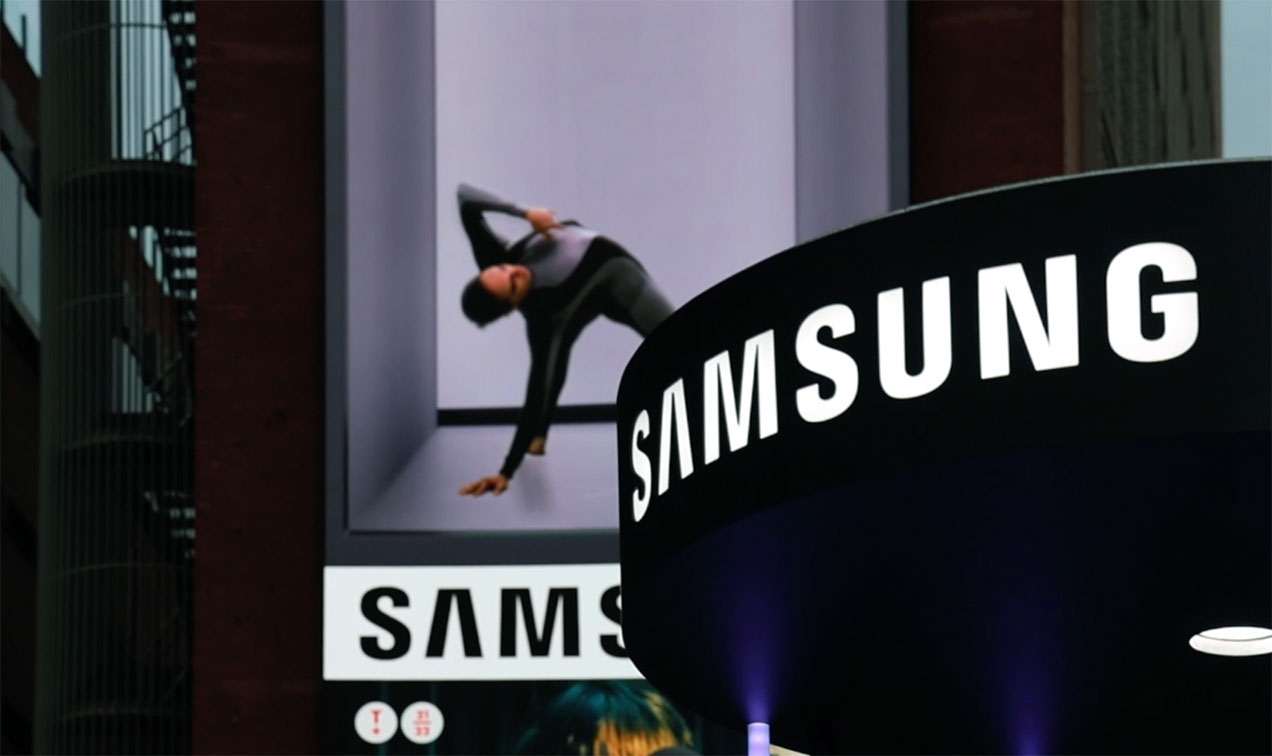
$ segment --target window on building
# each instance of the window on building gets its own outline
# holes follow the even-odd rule
[[[40,218],[28,201],[26,187],[12,163],[6,158],[0,158],[0,273],[3,277],[3,284],[31,319],[33,325],[38,325],[40,312]]]
[[[21,206],[20,238],[20,252],[19,295],[28,312],[38,323],[40,318],[41,253],[41,223],[40,218],[28,201],[24,190]]]
[[[4,23],[13,37],[25,51],[27,61],[38,77],[41,73],[41,61],[40,4],[39,0],[0,0]]]
[[[0,269],[8,286],[16,293],[18,282],[18,264],[20,253],[19,220],[22,202],[21,191],[21,182],[15,169],[9,160],[0,158]]]

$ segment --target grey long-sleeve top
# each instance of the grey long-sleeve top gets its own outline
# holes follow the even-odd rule
[[[585,325],[602,313],[597,298],[589,296],[601,265],[617,257],[630,257],[614,243],[593,245],[599,234],[572,222],[553,230],[550,238],[533,232],[512,243],[492,230],[483,215],[491,211],[524,218],[527,209],[464,183],[457,190],[461,219],[479,269],[506,263],[522,264],[531,270],[531,286],[519,309],[526,320],[531,359],[526,395],[514,437],[500,473],[511,479],[535,435],[545,435],[564,381],[571,347]]]

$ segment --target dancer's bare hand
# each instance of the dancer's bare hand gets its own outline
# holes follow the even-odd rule
[[[532,439],[527,449],[527,452],[532,455],[545,455],[546,440],[546,436],[538,436]]]
[[[495,475],[484,477],[465,486],[458,490],[461,495],[471,495],[475,497],[479,497],[487,492],[492,492],[496,495],[502,494],[507,488],[509,484],[508,478],[500,473]]]
[[[556,219],[553,211],[547,208],[537,207],[528,209],[525,216],[536,232],[540,233],[551,239],[551,229],[563,227]]]

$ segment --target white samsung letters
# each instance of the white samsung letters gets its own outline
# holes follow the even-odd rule
[[[1037,299],[1019,262],[978,270],[977,295],[980,377],[986,380],[1010,375],[1008,310],[1015,319],[1034,370],[1043,371],[1079,366],[1077,255],[1063,255],[1045,260],[1045,327]],[[1163,332],[1153,339],[1143,335],[1141,273],[1150,266],[1160,269],[1165,284],[1197,279],[1196,261],[1187,250],[1173,243],[1154,242],[1131,246],[1114,256],[1107,267],[1105,291],[1108,342],[1113,352],[1126,361],[1144,363],[1170,361],[1188,352],[1199,338],[1198,293],[1190,291],[1150,295],[1149,309],[1163,317]],[[740,390],[736,392],[728,349],[703,363],[702,436],[704,465],[748,445],[753,407],[758,402],[758,440],[774,436],[779,429],[774,329],[768,329],[745,340]],[[879,381],[886,396],[902,401],[935,392],[948,378],[952,362],[950,278],[944,277],[922,282],[922,370],[912,375],[905,366],[904,289],[894,288],[877,294]],[[828,380],[832,387],[827,397],[817,382],[795,388],[796,411],[803,422],[820,423],[840,417],[852,406],[859,388],[859,367],[853,356],[818,339],[825,329],[833,340],[856,332],[855,313],[848,304],[831,303],[814,310],[803,319],[795,335],[795,356],[802,369]],[[680,480],[693,475],[692,420],[687,404],[683,377],[663,391],[657,447],[657,495],[665,494],[672,484],[672,445]],[[633,519],[640,522],[654,497],[653,465],[642,444],[652,434],[649,410],[639,412],[630,437],[630,468],[638,480],[631,493]],[[720,408],[723,404],[728,451],[720,449]]]

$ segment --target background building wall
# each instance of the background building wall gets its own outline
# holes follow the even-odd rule
[[[1081,71],[1082,87],[1079,103],[1081,126],[1081,170],[1093,170],[1161,162],[1221,157],[1220,60],[1220,3],[1184,0],[1169,3],[1085,3],[1080,6]]]
[[[0,440],[0,525],[0,616],[4,616],[4,630],[0,637],[0,669],[4,670],[0,686],[0,746],[4,753],[23,753],[32,751],[35,674],[36,604],[39,418],[39,343],[29,324],[14,306],[6,288],[0,296],[0,367],[0,414],[4,419]]]
[[[1061,2],[1008,1],[1004,2],[918,2],[909,4],[911,121],[911,203],[917,203],[983,188],[1064,173],[1067,125],[1065,113],[1065,7]]]
[[[195,138],[200,147],[197,199],[200,243],[200,358],[197,380],[199,436],[196,449],[197,505],[200,520],[195,588],[193,750],[200,753],[319,753],[321,531],[323,492],[323,218],[322,3],[217,2],[201,4],[197,23],[200,112]]]
[[[1073,172],[1220,156],[1219,3],[1186,0],[1175,2],[988,2],[972,0],[955,2],[916,2],[910,4],[911,131],[912,201],[916,203],[985,188]]]
[[[0,141],[5,155],[0,156],[0,310],[0,486],[0,617],[5,618],[0,644],[0,753],[29,753],[33,745],[36,621],[36,591],[39,496],[39,254],[38,193],[35,152],[38,137],[39,81],[12,30],[24,26],[6,4],[5,23],[0,31],[0,81],[4,90],[0,104]]]

